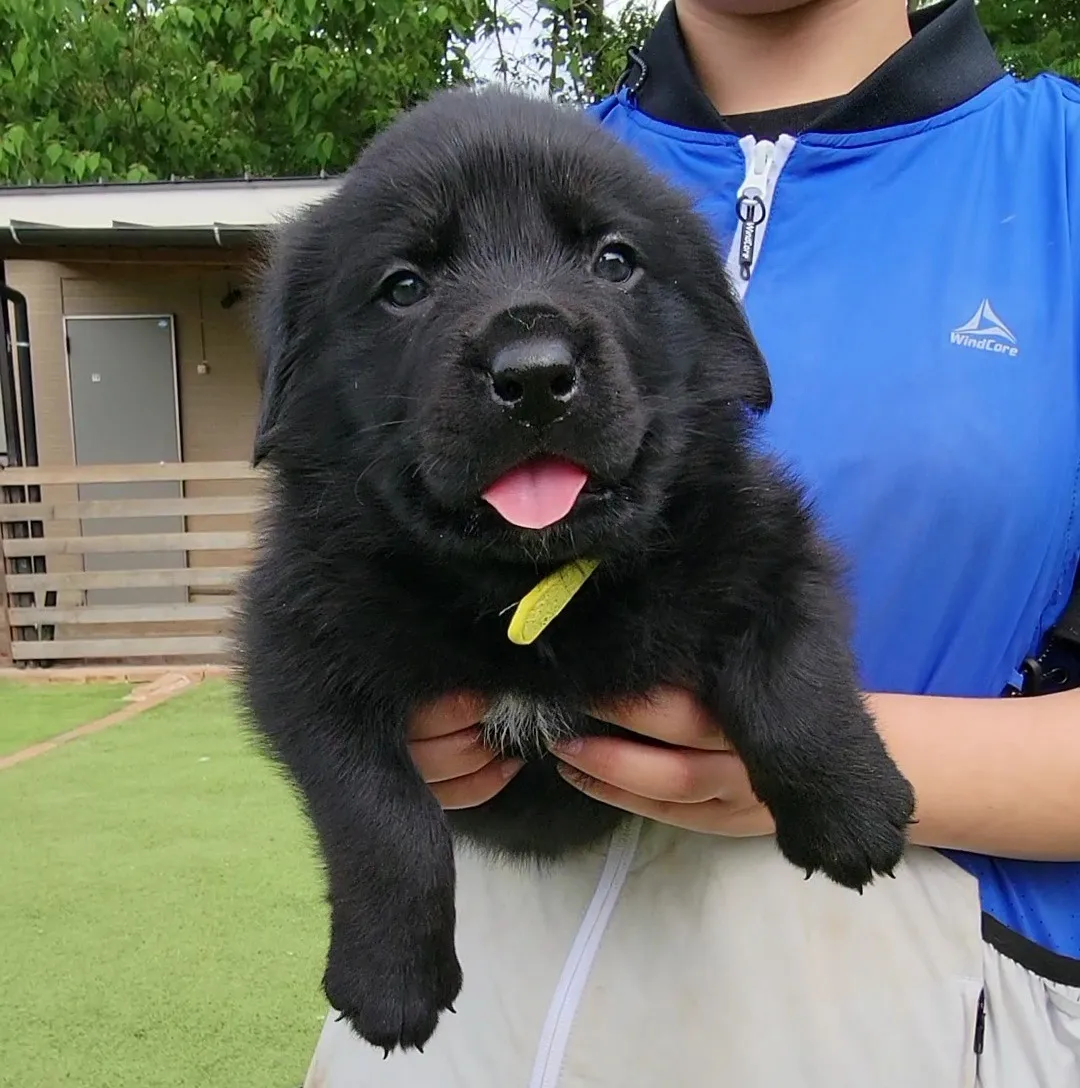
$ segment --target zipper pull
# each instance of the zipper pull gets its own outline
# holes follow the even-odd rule
[[[740,223],[739,257],[738,261],[740,276],[745,282],[750,279],[756,248],[756,239],[758,227],[765,219],[765,203],[758,195],[746,195],[739,198],[738,205],[738,216]]]
[[[782,133],[775,141],[757,140],[752,136],[744,136],[738,142],[745,164],[744,178],[736,193],[736,212],[738,227],[725,257],[725,269],[738,298],[743,300],[749,287],[770,220],[772,203],[779,177],[796,144],[795,137]]]
[[[776,145],[768,140],[760,140],[754,144],[746,176],[737,193],[737,213],[740,224],[740,234],[738,246],[738,265],[741,278],[745,281],[749,281],[753,267],[757,245],[758,230],[767,217],[766,193],[768,180],[775,158]]]

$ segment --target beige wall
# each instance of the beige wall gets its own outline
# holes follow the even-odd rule
[[[241,258],[233,267],[164,263],[168,256],[149,253],[142,260],[111,263],[99,260],[8,260],[4,268],[8,283],[27,297],[29,315],[40,460],[43,465],[71,464],[74,458],[63,334],[64,315],[166,313],[175,314],[181,418],[181,443],[184,460],[243,460],[249,457],[258,399],[255,356],[247,324],[249,314],[246,297],[227,311],[219,303],[230,286],[245,287],[249,273]],[[203,362],[208,372],[198,373]]]
[[[247,288],[251,270],[243,253],[228,263],[219,256],[200,259],[168,252],[143,251],[115,254],[47,255],[48,259],[5,261],[6,282],[27,296],[40,462],[43,466],[73,465],[74,454],[63,328],[64,316],[111,314],[173,314],[176,328],[182,459],[189,461],[247,461],[250,457],[258,404],[256,358],[248,324],[250,291],[228,310],[220,302],[230,287]],[[241,481],[190,482],[185,485],[185,494],[192,497],[251,493],[252,484]],[[187,529],[192,532],[245,530],[250,519],[216,516],[187,518]],[[189,553],[190,565],[229,566],[247,561],[244,553],[204,551]],[[80,564],[76,557],[55,557],[55,569]],[[55,527],[77,535],[77,525]],[[55,495],[57,500],[75,495]],[[198,373],[205,362],[206,374]]]

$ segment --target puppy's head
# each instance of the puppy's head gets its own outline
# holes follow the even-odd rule
[[[737,440],[746,411],[762,411],[770,404],[769,378],[724,273],[715,240],[684,198],[586,116],[506,92],[446,92],[410,112],[370,144],[336,193],[284,230],[266,274],[262,298],[263,402],[256,440],[256,461],[269,458],[283,473],[312,473],[340,483],[339,502],[387,511],[413,538],[443,554],[535,560],[632,550],[643,546],[679,478],[701,469],[702,441]]]

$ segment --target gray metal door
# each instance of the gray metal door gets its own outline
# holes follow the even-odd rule
[[[80,465],[174,462],[181,460],[174,325],[171,315],[111,317],[69,317],[65,319],[68,351],[75,460]],[[184,552],[86,554],[83,568],[88,571],[183,568],[187,563]],[[178,482],[140,482],[136,483],[79,485],[80,500],[181,497],[182,489]],[[183,532],[183,517],[162,517],[93,519],[83,522],[84,535]],[[158,588],[130,588],[87,591],[87,604],[147,604],[180,603],[188,600],[186,586]]]

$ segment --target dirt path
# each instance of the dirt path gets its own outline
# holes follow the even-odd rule
[[[53,750],[75,739],[96,733],[115,725],[131,719],[151,707],[162,703],[195,685],[202,682],[205,674],[199,673],[169,672],[161,675],[151,682],[137,685],[126,698],[128,705],[102,718],[86,723],[68,731],[0,758],[0,772]]]

